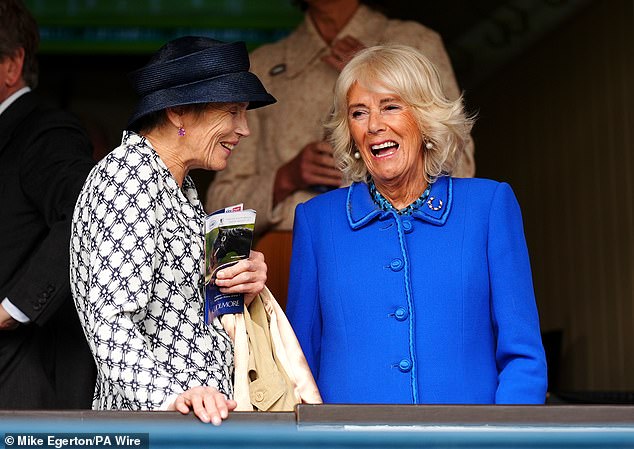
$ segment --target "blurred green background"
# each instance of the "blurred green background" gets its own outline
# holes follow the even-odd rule
[[[38,21],[42,37],[41,52],[46,53],[150,53],[170,39],[182,35],[203,35],[225,41],[244,40],[250,48],[282,38],[302,19],[301,11],[288,0],[48,0],[25,0]]]

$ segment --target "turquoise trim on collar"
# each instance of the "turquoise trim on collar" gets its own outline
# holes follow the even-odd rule
[[[451,211],[453,199],[453,187],[452,178],[448,176],[438,177],[432,185],[428,200],[421,208],[413,213],[412,217],[440,226],[444,225]],[[346,211],[349,224],[352,229],[357,229],[366,225],[375,219],[386,213],[381,210],[372,199],[367,184],[356,182],[348,188],[346,204]]]
[[[348,221],[352,229],[357,229],[364,226],[382,213],[382,212],[374,202],[365,183],[353,183],[348,189],[346,205]]]

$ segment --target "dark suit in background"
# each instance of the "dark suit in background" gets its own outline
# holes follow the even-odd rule
[[[79,323],[70,293],[69,278],[69,247],[70,225],[75,202],[84,181],[92,166],[90,141],[78,122],[66,113],[42,107],[32,92],[19,98],[0,115],[0,293],[0,299],[7,298],[32,321],[13,330],[0,331],[0,408],[91,408],[95,374],[91,355]]]
[[[31,90],[37,86],[38,74],[36,54],[39,43],[39,33],[37,23],[21,0],[1,0],[0,5],[0,409],[48,409],[91,408],[96,373],[93,360],[81,328],[70,292],[69,267],[70,228],[75,202],[89,172],[94,164],[91,157],[92,146],[86,133],[74,117],[63,111],[44,107]]]

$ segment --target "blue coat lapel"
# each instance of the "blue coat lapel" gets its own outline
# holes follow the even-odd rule
[[[452,205],[452,178],[448,176],[443,176],[438,178],[432,185],[429,198],[425,205],[412,214],[413,217],[438,226],[444,225],[449,215]],[[348,189],[347,200],[347,213],[348,221],[352,229],[357,229],[365,226],[375,219],[381,216],[384,212],[379,209],[372,199],[366,183],[357,183],[352,184]]]

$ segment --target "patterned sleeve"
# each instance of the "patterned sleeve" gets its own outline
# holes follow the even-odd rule
[[[112,387],[112,391],[100,391],[105,398],[99,408],[160,409],[170,397],[187,389],[187,375],[167,371],[169,365],[158,363],[149,346],[153,343],[140,329],[139,324],[144,319],[152,293],[156,253],[156,223],[155,206],[158,191],[156,176],[150,165],[141,163],[134,168],[120,159],[112,158],[92,171],[78,201],[73,221],[71,261],[71,281],[76,305],[97,364],[103,385]]]

